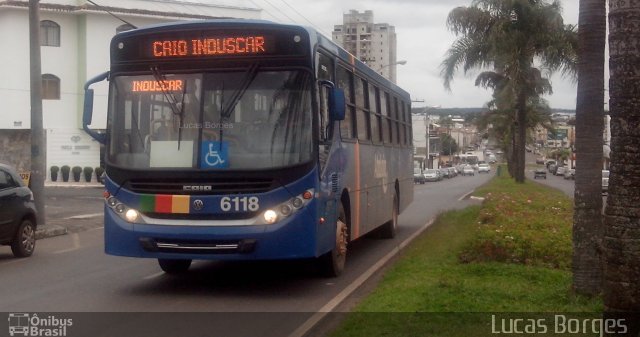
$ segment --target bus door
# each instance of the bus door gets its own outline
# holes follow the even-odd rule
[[[320,175],[320,205],[319,216],[324,217],[332,222],[335,218],[337,213],[337,208],[340,197],[338,187],[340,167],[341,164],[334,155],[338,152],[336,147],[339,142],[339,132],[334,132],[334,127],[335,123],[330,119],[329,102],[329,88],[319,82],[325,80],[335,83],[334,70],[334,63],[333,59],[325,54],[318,52],[317,55],[316,77],[318,82],[318,114],[317,118],[318,122],[318,167]],[[319,242],[333,242],[334,238],[334,233],[330,231],[323,231],[319,233]]]

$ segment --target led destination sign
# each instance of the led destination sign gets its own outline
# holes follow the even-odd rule
[[[133,80],[132,83],[132,92],[156,92],[179,91],[183,91],[183,80],[165,80],[161,81],[147,80]]]
[[[151,42],[152,54],[155,58],[174,57],[210,56],[219,55],[252,54],[260,54],[269,52],[264,36],[244,36],[242,37],[230,37],[181,40],[156,40]]]
[[[303,30],[251,29],[225,29],[209,24],[200,29],[173,31],[165,31],[159,28],[142,33],[134,34],[133,33],[118,35],[112,40],[111,51],[111,62],[115,65],[134,64],[144,69],[150,67],[143,62],[168,62],[177,66],[181,60],[198,61],[218,60],[225,62],[234,59],[244,59],[251,60],[256,58],[277,57],[297,57],[310,55],[309,37]]]

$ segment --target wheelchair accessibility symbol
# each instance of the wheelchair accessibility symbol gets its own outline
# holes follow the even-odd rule
[[[201,159],[200,168],[224,168],[228,167],[228,142],[224,141],[223,142],[215,141],[203,141],[201,149]]]

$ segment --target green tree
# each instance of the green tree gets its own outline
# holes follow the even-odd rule
[[[640,43],[640,2],[624,0],[609,0],[609,67],[611,76],[609,84],[611,123],[611,158],[609,191],[605,215],[605,228],[603,244],[605,257],[604,284],[604,300],[606,308],[610,311],[623,311],[640,313],[640,246],[640,102],[638,98],[640,90],[640,55],[637,50]],[[635,317],[635,323],[640,325],[640,318]]]
[[[576,114],[576,137],[575,141],[577,164],[575,179],[573,233],[573,288],[579,293],[591,295],[599,294],[602,288],[602,260],[600,250],[603,229],[602,220],[601,174],[603,157],[604,89],[604,75],[606,28],[606,0],[580,0],[579,9],[578,40],[578,80]]]
[[[477,124],[479,128],[484,129],[491,123],[494,138],[498,140],[499,147],[505,152],[510,175],[516,177],[517,158],[516,137],[517,133],[516,122],[514,88],[510,88],[513,82],[499,72],[489,71],[479,74],[474,84],[493,90],[493,99],[487,104],[491,111],[486,115],[487,119],[481,121]],[[547,103],[540,95],[553,92],[548,79],[544,78],[538,68],[530,68],[530,76],[532,85],[529,89],[528,97],[525,108],[527,119],[525,126],[527,132],[533,132],[538,124],[550,129],[552,124],[550,108]]]
[[[543,0],[473,0],[470,7],[458,7],[451,11],[448,17],[447,26],[458,37],[449,50],[441,66],[445,87],[449,89],[455,73],[461,65],[465,73],[473,69],[491,69],[504,78],[501,89],[511,91],[504,94],[513,100],[515,119],[515,134],[512,157],[515,164],[515,180],[524,183],[524,162],[527,131],[527,101],[536,94],[536,88],[539,84],[539,78],[535,76],[534,65],[538,64],[549,74],[559,70],[565,73],[573,73],[575,69],[575,54],[576,46],[575,27],[563,23],[559,0],[549,3]]]
[[[440,136],[441,152],[443,155],[450,156],[453,154],[458,152],[458,145],[455,139],[448,134],[441,134]]]

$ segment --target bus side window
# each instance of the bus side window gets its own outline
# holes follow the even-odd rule
[[[331,127],[329,115],[328,100],[329,89],[327,87],[318,85],[319,116],[318,121],[319,126],[318,130],[320,143],[327,143],[331,137]],[[329,57],[321,53],[317,53],[317,80],[326,80],[334,82],[334,71],[333,60]]]
[[[319,164],[322,171],[326,163],[331,145],[330,141],[332,136],[332,124],[329,117],[329,88],[322,85],[317,85],[318,91],[317,95],[319,104],[318,127],[319,150],[318,148]],[[317,58],[316,77],[318,81],[327,80],[335,83],[334,80],[334,64],[332,59],[326,55],[321,53],[317,53]]]

